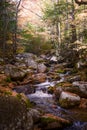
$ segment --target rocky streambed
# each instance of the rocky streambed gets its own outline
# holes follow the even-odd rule
[[[69,63],[64,62],[60,63],[57,63],[55,56],[51,56],[50,58],[44,55],[38,57],[30,53],[24,53],[26,54],[21,54],[17,55],[15,64],[8,64],[4,66],[5,67],[0,66],[1,74],[1,78],[5,73],[5,79],[3,80],[4,82],[0,81],[2,86],[2,88],[0,85],[0,92],[2,96],[4,94],[2,93],[1,88],[5,89],[5,97],[4,101],[0,102],[0,105],[4,106],[2,107],[0,106],[1,110],[6,108],[4,105],[7,101],[12,106],[7,105],[8,109],[7,108],[8,113],[9,113],[11,109],[11,113],[14,113],[14,118],[11,115],[12,121],[12,127],[11,124],[4,126],[1,123],[0,126],[1,130],[4,130],[4,128],[7,130],[17,130],[15,129],[22,130],[61,130],[87,130],[87,85],[86,72],[86,68],[82,65],[81,68],[72,68]],[[14,106],[13,100],[17,100],[17,104],[22,107],[17,108],[15,114],[14,112],[15,110],[13,106]],[[3,88],[3,86],[7,86],[5,85],[9,85],[9,88]],[[13,98],[14,93],[16,93],[16,99]],[[15,116],[16,112],[20,113]],[[23,95],[20,94],[24,94],[26,98],[25,99]],[[25,111],[21,109],[25,107]],[[33,104],[32,109],[30,104]],[[27,109],[27,104],[29,107],[29,109]],[[2,116],[3,118],[4,113],[3,111]],[[6,102],[5,103],[2,104],[2,102]],[[24,102],[24,104],[20,103]],[[10,87],[10,92],[9,90]]]
[[[85,116],[85,119],[81,119],[82,114],[84,114],[84,115],[87,114],[87,110],[82,113],[80,109],[79,111],[75,108],[73,111],[72,109],[70,110],[65,109],[61,107],[61,106],[56,103],[55,96],[54,94],[49,94],[48,91],[49,86],[52,87],[53,87],[58,83],[59,83],[63,82],[64,76],[63,74],[61,78],[59,81],[53,82],[49,82],[48,80],[45,82],[40,84],[34,85],[37,86],[35,92],[35,93],[27,95],[30,100],[31,101],[35,103],[36,105],[36,109],[43,111],[45,113],[49,113],[57,117],[61,117],[62,118],[71,121],[69,122],[73,122],[71,123],[73,124],[68,127],[66,127],[67,126],[67,122],[65,126],[65,127],[67,128],[59,127],[59,129],[62,128],[61,129],[66,130],[87,130],[87,115]],[[56,129],[54,130],[58,129],[58,125],[55,125],[55,121],[54,124],[52,121],[53,126],[52,124],[52,127],[50,122],[50,127],[47,126],[49,125],[45,126],[48,128],[41,128],[44,129]],[[75,115],[77,114],[77,119]],[[79,112],[79,116],[78,114]],[[49,116],[50,118],[50,115]]]

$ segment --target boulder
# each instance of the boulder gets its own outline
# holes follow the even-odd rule
[[[41,64],[38,64],[38,70],[36,70],[40,73],[44,73],[47,69],[47,68],[43,63],[39,63]]]
[[[17,94],[13,95],[14,94],[10,92],[12,91],[7,91],[2,94],[0,92],[0,130],[21,130],[23,128],[25,130],[25,129],[28,130],[32,130],[33,128],[33,120],[32,116],[30,112],[30,102],[27,101],[29,101],[25,96]]]
[[[64,127],[69,125],[72,123],[70,121],[57,116],[55,116],[51,114],[46,114],[42,116],[41,119],[40,126],[42,130],[47,130],[60,129],[64,128]]]
[[[37,62],[34,60],[29,58],[25,60],[26,66],[33,69],[37,69]]]
[[[13,89],[18,93],[30,94],[35,92],[35,87],[31,86],[33,85],[28,84],[24,85],[17,86]]]
[[[62,91],[70,91],[71,93],[72,88],[72,84],[68,82],[61,82],[57,84],[56,83],[54,93],[56,98],[59,99],[60,95]]]
[[[80,101],[80,97],[76,94],[68,92],[62,92],[60,96],[59,101],[60,105],[65,108],[68,108],[79,105]]]
[[[77,94],[78,95],[82,98],[87,98],[87,93],[86,89],[83,91],[81,91],[78,84],[76,84],[81,81],[78,81],[78,82],[74,82],[72,83],[68,82],[64,82],[56,84],[54,93],[54,95],[55,93],[57,100],[62,91],[66,91]]]
[[[37,61],[37,56],[31,53],[21,53],[23,54],[18,54],[16,57],[16,65],[21,67],[21,66],[25,67],[29,67],[35,69],[37,69],[37,64],[36,59]]]
[[[82,97],[86,97],[87,99],[87,82],[81,81],[75,81],[77,82],[73,82],[73,86],[76,87],[78,87],[79,91],[79,93],[81,96]]]
[[[37,83],[41,83],[46,81],[47,75],[44,73],[37,73],[39,74],[34,74],[32,77],[33,82]]]
[[[5,71],[4,69],[6,76],[8,76],[13,80],[23,80],[25,76],[27,73],[21,69],[13,65],[8,64],[8,65],[5,66]]]
[[[21,53],[17,55],[16,58],[16,59],[20,60],[21,59],[25,59],[29,58],[36,59],[37,57],[37,56],[31,53]]]

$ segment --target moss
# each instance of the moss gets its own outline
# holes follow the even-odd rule
[[[55,86],[58,87],[65,87],[63,88],[68,87],[72,87],[72,84],[68,82],[63,82],[59,83]]]
[[[61,82],[57,84],[56,83],[56,87],[60,87],[61,85],[61,87],[65,84],[67,83],[65,82]]]
[[[4,80],[9,83],[13,81],[10,79],[12,78],[8,77]]]
[[[57,73],[65,73],[66,71],[65,70],[60,68],[60,69],[57,70]]]
[[[5,91],[4,94],[6,95],[10,95],[8,96],[12,95],[12,92],[10,91]]]
[[[42,59],[37,59],[36,62],[39,63],[44,63],[44,60]]]
[[[60,117],[59,117],[52,115],[48,115],[50,116],[45,116],[41,117],[41,120],[42,128],[47,127],[47,129],[50,129],[48,130],[53,129],[51,130],[56,129],[60,129],[66,126],[68,126],[72,124],[73,123]]]
[[[29,99],[25,96],[21,94],[17,94],[16,96],[18,100],[19,100],[25,104],[27,108],[33,107],[32,106],[32,105]]]
[[[55,121],[56,121],[56,119],[49,117],[42,117],[41,120],[42,123],[46,124],[51,123]]]
[[[59,102],[61,106],[61,107],[66,108],[73,108],[71,107],[75,106],[79,105],[80,102],[76,101],[75,103],[75,101],[71,101],[66,98],[67,99],[59,100]]]
[[[59,101],[60,105],[65,108],[68,108],[69,106],[69,102],[67,98],[66,99],[60,100]]]
[[[25,104],[26,102],[27,108],[31,108],[32,106],[32,105],[29,99],[26,99]]]
[[[20,101],[22,99],[22,95],[21,94],[17,94],[16,96]]]
[[[22,119],[24,114],[28,113],[27,112],[27,109],[25,104],[20,100],[19,100],[15,97],[11,95],[12,96],[8,95],[10,96],[5,95],[1,94],[3,95],[0,95],[0,111],[1,109],[0,114],[0,122],[3,126],[3,123],[7,125],[7,126],[12,123],[15,122],[15,123],[18,122],[18,119]]]

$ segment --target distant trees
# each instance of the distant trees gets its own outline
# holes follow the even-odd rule
[[[82,42],[86,42],[87,40],[87,30],[86,21],[87,21],[86,17],[83,17],[84,15],[86,8],[86,6],[84,9],[84,5],[80,6],[76,5],[74,0],[56,0],[56,2],[50,0],[50,2],[48,3],[46,3],[47,8],[45,9],[44,14],[44,18],[47,23],[48,27],[50,27],[51,35],[50,35],[53,42],[55,46],[56,54],[58,57],[58,59],[60,54],[61,56],[61,51],[63,55],[63,51],[65,52],[64,48],[65,49],[66,47],[66,53],[68,52],[68,48],[71,50],[73,50],[72,46],[71,49],[70,48],[71,45],[69,44],[76,42],[74,41],[78,40]],[[84,14],[81,16],[80,15],[82,13]],[[78,0],[78,2],[82,2],[79,0]],[[83,18],[79,18],[81,17],[82,17]],[[85,29],[84,27],[85,25]],[[84,32],[85,30],[85,34]],[[86,38],[85,36],[86,34]],[[82,1],[83,3],[83,0]],[[64,54],[65,56],[65,53]]]
[[[19,7],[21,0],[19,2],[8,0],[1,0],[0,3],[0,52],[5,62],[6,62],[7,58],[9,59],[9,58],[14,56],[16,52],[17,46],[17,19],[18,15]]]

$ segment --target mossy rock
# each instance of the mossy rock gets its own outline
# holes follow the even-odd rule
[[[67,92],[63,91],[62,92],[59,99],[60,106],[64,108],[70,108],[76,106],[78,106],[80,103],[81,98],[76,94],[75,93],[71,93],[66,91]]]
[[[0,91],[0,130],[4,130],[6,127],[6,130],[10,130],[14,128],[17,129],[15,128],[19,129],[23,127],[25,127],[25,124],[26,126],[28,122],[29,124],[29,120],[27,118],[27,114],[29,110],[29,109],[31,106],[30,102],[22,93],[19,97],[19,94],[17,94],[14,92],[8,91],[6,91],[2,93]],[[31,123],[31,120],[30,121]]]
[[[62,128],[67,126],[72,124],[71,123],[70,121],[57,116],[55,116],[51,114],[45,114],[45,115],[41,117],[41,122],[40,120],[42,130],[44,129],[45,130],[49,130],[53,129],[51,130],[56,129],[62,129]]]
[[[22,81],[25,77],[27,74],[28,73],[24,71],[24,70],[17,67],[13,65],[6,65],[4,70],[7,77],[8,77],[7,80],[7,81],[11,81],[11,80],[15,81],[19,80]]]
[[[70,101],[67,99],[62,99],[64,100],[59,100],[59,102],[61,106],[61,107],[66,108],[71,108],[75,106],[79,105],[80,102],[76,102]]]

